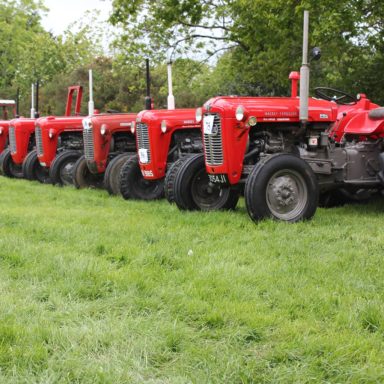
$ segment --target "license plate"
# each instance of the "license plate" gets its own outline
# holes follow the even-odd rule
[[[215,184],[228,184],[228,180],[226,174],[208,174],[208,175],[210,182],[214,183]]]
[[[206,115],[208,116],[204,116],[203,123],[203,128],[204,134],[209,134],[210,136],[213,132],[214,120],[215,115]]]
[[[141,148],[140,150],[139,148],[138,155],[139,153],[139,158],[140,162],[144,164],[147,163],[148,163],[148,150],[146,149]]]

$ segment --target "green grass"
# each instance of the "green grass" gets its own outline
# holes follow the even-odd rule
[[[256,225],[247,217],[243,201],[235,212],[191,213],[180,212],[166,202],[128,202],[116,197],[110,197],[103,191],[64,189],[23,181],[0,178],[0,383],[336,383],[384,383],[384,231],[384,202],[378,201],[369,204],[317,211],[313,221],[293,225],[269,221]]]

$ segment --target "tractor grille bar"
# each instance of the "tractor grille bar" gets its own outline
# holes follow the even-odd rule
[[[12,154],[17,152],[16,139],[15,131],[15,127],[11,126],[9,129],[9,143],[10,149]]]
[[[41,127],[37,126],[35,129],[35,135],[37,154],[38,156],[42,156],[44,154],[43,147],[42,138],[42,134]]]
[[[148,129],[148,125],[144,123],[137,123],[136,127],[136,131],[137,147],[139,151],[142,150],[146,150],[147,156],[147,161],[145,162],[149,163],[151,162],[150,143]]]
[[[207,165],[215,166],[223,164],[223,158],[222,137],[221,122],[220,115],[214,113],[214,119],[212,133],[208,134],[204,133],[204,149]],[[205,114],[206,117],[210,114]]]
[[[93,135],[93,131],[92,127],[87,129],[83,129],[84,150],[84,153],[86,160],[94,160],[94,146]]]

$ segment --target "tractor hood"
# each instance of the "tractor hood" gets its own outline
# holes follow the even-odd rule
[[[199,126],[200,124],[196,122],[195,117],[195,109],[177,109],[175,110],[144,110],[139,113],[136,120],[138,122],[144,122],[150,125],[153,123],[160,123],[164,120],[169,128],[185,128]]]
[[[112,132],[118,130],[128,130],[129,132],[131,126],[131,122],[135,121],[137,114],[133,113],[110,113],[106,114],[100,114],[94,115],[85,119],[87,123],[91,122],[93,128],[100,128],[104,123],[106,126],[106,128]]]
[[[82,130],[82,121],[84,117],[79,116],[59,117],[51,116],[46,117],[36,119],[36,126],[40,127],[43,131],[49,129],[56,130],[58,131],[54,133],[59,133],[65,130]]]
[[[251,116],[256,117],[258,122],[299,122],[299,113],[300,103],[299,98],[295,97],[244,97],[230,96],[228,97],[214,97],[204,104],[203,113],[209,112],[214,113],[219,113],[226,118],[235,118],[237,109],[242,106],[244,112],[244,120],[246,120]],[[309,121],[322,121],[326,122],[335,121],[337,116],[338,107],[336,103],[319,99],[309,98]]]

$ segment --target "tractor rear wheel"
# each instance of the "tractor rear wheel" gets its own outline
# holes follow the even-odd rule
[[[74,186],[78,189],[87,188],[102,188],[103,173],[94,174],[90,171],[87,165],[87,162],[83,154],[76,162],[73,167],[72,174],[72,178]]]
[[[0,158],[0,173],[5,176],[12,178],[23,178],[22,166],[14,163],[11,154],[10,149],[6,149],[1,153]]]
[[[250,173],[246,182],[245,189],[245,201],[247,210],[252,220],[257,221],[269,218],[290,222],[295,222],[312,218],[316,211],[318,203],[319,190],[316,177],[310,166],[303,160],[291,154],[278,154],[269,157],[259,162]]]
[[[61,186],[69,185],[73,185],[72,173],[74,165],[81,155],[81,152],[72,150],[62,151],[59,155],[57,155],[51,164],[50,171],[50,177],[53,184]]]
[[[130,157],[136,155],[133,153],[123,153],[118,155],[111,160],[108,164],[104,174],[104,186],[108,193],[112,195],[121,195],[120,188],[120,174],[121,168],[128,159]]]
[[[169,168],[166,173],[164,188],[165,196],[167,200],[170,204],[174,203],[174,189],[175,179],[179,169],[183,163],[183,160],[186,158],[181,158],[174,162]]]
[[[182,163],[179,168],[175,177],[174,188],[173,187],[174,200],[179,209],[186,210],[199,210],[208,211],[221,209],[226,210],[235,209],[239,198],[239,191],[237,186],[225,186],[211,183],[205,168],[204,154],[196,154],[182,159]]]
[[[137,155],[129,157],[120,170],[120,192],[124,199],[153,200],[162,198],[164,195],[164,179],[156,180],[147,180],[143,177],[140,169],[138,156]]]
[[[23,162],[22,166],[22,170],[24,177],[29,180],[36,180],[42,183],[50,183],[49,174],[49,169],[40,165],[37,154],[37,150],[32,150],[34,151],[29,152]]]

